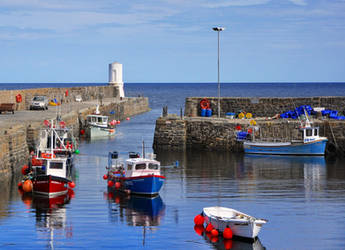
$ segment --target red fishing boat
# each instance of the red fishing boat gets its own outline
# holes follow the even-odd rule
[[[74,188],[75,185],[72,179],[73,160],[72,153],[74,149],[68,135],[68,130],[63,122],[57,122],[55,125],[52,120],[51,123],[45,121],[46,128],[41,131],[40,136],[40,142],[35,155],[32,155],[30,166],[24,166],[21,173],[25,174],[21,187],[22,186],[24,192],[33,192],[33,194],[41,195],[51,197],[55,197],[66,194],[69,188]]]

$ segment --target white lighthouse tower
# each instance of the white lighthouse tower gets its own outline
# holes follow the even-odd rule
[[[119,92],[119,97],[125,97],[124,92],[124,85],[122,75],[122,64],[121,64],[117,62],[112,62],[114,63],[109,64],[109,84],[114,86],[117,87],[117,88]]]

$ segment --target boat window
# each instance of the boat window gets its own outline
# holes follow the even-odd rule
[[[318,136],[318,129],[315,128],[314,131],[314,136]]]
[[[306,135],[307,137],[312,136],[312,129],[306,129]]]
[[[96,117],[92,117],[92,122],[96,122],[96,120],[97,122]]]
[[[91,122],[91,117],[89,117],[87,118],[88,122]]]
[[[101,123],[102,121],[102,117],[98,117],[98,122]]]
[[[105,116],[103,119],[103,123],[106,123],[107,122],[107,118]]]
[[[150,163],[149,164],[149,169],[158,170],[159,169],[159,165],[158,164]]]
[[[53,169],[63,169],[63,163],[61,162],[50,162],[50,168]]]
[[[132,170],[132,165],[130,164],[127,165],[127,170]]]
[[[144,163],[140,164],[136,164],[135,169],[138,170],[146,169],[146,164]]]

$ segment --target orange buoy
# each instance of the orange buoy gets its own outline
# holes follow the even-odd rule
[[[213,237],[217,237],[219,234],[218,230],[216,229],[212,229],[211,233]]]
[[[110,180],[108,182],[108,187],[112,187],[114,184],[114,182]]]
[[[212,224],[210,223],[209,223],[206,228],[206,232],[209,232],[210,233],[214,228]]]
[[[75,183],[72,181],[68,183],[68,184],[70,188],[74,188],[75,187]]]
[[[119,202],[121,201],[119,196],[116,196],[115,199],[115,203],[117,204],[121,203]]]
[[[80,135],[84,135],[85,134],[85,130],[83,129],[80,130]]]
[[[68,194],[71,199],[75,197],[75,194],[73,190],[72,189],[68,189]]]
[[[32,196],[27,194],[23,194],[22,199],[23,203],[26,205],[27,209],[30,209],[32,202]]]
[[[233,245],[233,243],[231,239],[224,239],[223,241],[224,245],[224,248],[227,250],[231,249]]]
[[[199,214],[195,216],[194,221],[195,225],[198,225],[199,226],[204,224],[204,217],[200,214]]]
[[[218,236],[212,236],[211,238],[211,242],[215,243],[218,242]]]
[[[114,198],[114,194],[111,192],[110,191],[107,195],[107,198],[110,200]]]
[[[116,182],[115,184],[115,188],[118,189],[121,187],[121,183],[120,182]]]
[[[28,165],[24,165],[21,170],[21,173],[24,175],[28,174],[29,165],[28,167]]]
[[[26,180],[23,184],[23,191],[26,192],[31,192],[32,190],[32,181],[30,180]]]
[[[223,233],[223,238],[226,239],[232,239],[233,235],[233,233],[231,229],[227,226],[224,230]]]
[[[104,174],[103,177],[104,180],[108,179],[108,175]]]
[[[194,227],[194,231],[199,235],[201,236],[202,235],[204,231],[204,227],[201,225],[195,225]]]

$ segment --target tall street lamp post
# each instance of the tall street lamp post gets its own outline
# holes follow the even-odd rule
[[[223,27],[214,27],[213,30],[216,31],[217,31],[218,35],[218,118],[220,118],[220,32],[226,29]]]

